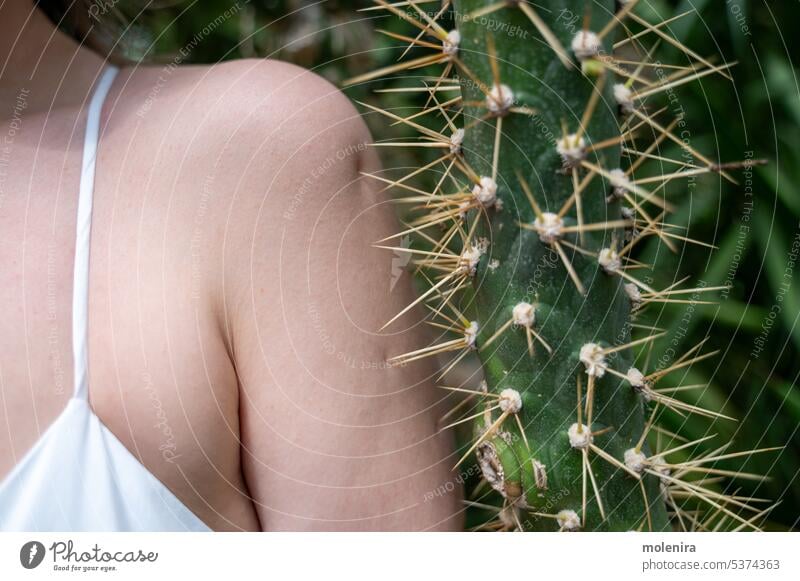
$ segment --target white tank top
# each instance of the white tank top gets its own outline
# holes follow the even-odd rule
[[[0,531],[207,531],[211,530],[141,464],[92,411],[88,401],[87,342],[89,263],[92,203],[96,157],[102,107],[117,72],[117,68],[109,67],[103,72],[89,105],[84,145],[78,207],[73,289],[72,332],[74,367],[74,394],[62,413],[0,485]]]

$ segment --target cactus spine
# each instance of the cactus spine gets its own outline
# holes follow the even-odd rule
[[[658,143],[673,140],[694,160],[661,177],[662,181],[712,172],[725,174],[724,167],[703,157],[648,113],[643,100],[701,75],[725,72],[688,51],[698,71],[647,82],[640,71],[645,64],[624,65],[613,57],[612,43],[626,16],[646,27],[652,26],[633,13],[636,2],[549,0],[534,5],[524,1],[457,0],[431,15],[411,0],[394,6],[378,0],[378,5],[418,27],[419,37],[392,36],[435,52],[411,64],[444,64],[443,75],[424,86],[429,106],[423,113],[445,119],[441,131],[386,111],[388,117],[422,131],[422,142],[445,151],[438,162],[444,170],[433,191],[421,191],[408,183],[419,171],[399,180],[380,179],[406,193],[404,200],[428,211],[405,232],[418,232],[430,248],[407,250],[435,274],[430,289],[420,297],[431,309],[433,324],[456,334],[456,338],[392,359],[397,364],[427,356],[456,353],[446,372],[470,350],[476,350],[485,371],[481,390],[469,393],[478,401],[460,422],[473,421],[474,439],[462,461],[475,454],[487,483],[504,497],[500,517],[519,530],[668,530],[673,516],[682,524],[682,498],[689,496],[713,511],[708,523],[693,517],[692,528],[702,529],[721,516],[740,527],[755,528],[751,518],[738,515],[753,508],[684,477],[698,466],[669,459],[677,448],[653,450],[647,445],[654,421],[665,408],[720,418],[718,413],[698,408],[657,390],[655,381],[700,359],[701,344],[670,364],[648,373],[636,368],[636,348],[647,348],[658,336],[652,330],[632,338],[633,316],[651,301],[667,301],[678,289],[655,290],[629,272],[631,250],[640,239],[658,235],[670,249],[680,238],[660,223],[669,204],[642,184],[633,175],[654,149],[634,145],[634,131],[644,126]],[[460,86],[460,97],[442,105],[439,92],[454,77]],[[437,21],[452,8],[456,28],[447,30]],[[712,463],[722,457],[712,455],[698,461]]]

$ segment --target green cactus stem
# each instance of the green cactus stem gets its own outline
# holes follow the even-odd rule
[[[389,323],[418,303],[428,304],[432,323],[457,337],[392,358],[393,365],[431,356],[452,355],[443,376],[470,352],[477,352],[485,375],[480,389],[447,388],[467,393],[478,402],[452,425],[472,422],[474,435],[459,463],[476,456],[486,482],[504,498],[498,514],[501,526],[527,530],[635,530],[664,531],[677,524],[703,530],[725,521],[739,528],[758,528],[741,511],[759,512],[738,499],[703,487],[702,476],[723,473],[704,467],[726,457],[719,454],[683,462],[673,455],[703,440],[652,450],[647,443],[660,412],[695,413],[715,419],[727,416],[688,404],[655,385],[664,376],[714,354],[700,354],[703,343],[652,371],[636,355],[660,337],[652,331],[633,338],[634,319],[649,303],[668,301],[675,293],[716,291],[721,287],[655,290],[629,266],[641,266],[630,256],[632,248],[647,236],[658,236],[669,249],[689,241],[658,222],[670,205],[644,186],[712,172],[727,179],[726,166],[708,159],[671,133],[672,126],[656,120],[640,102],[703,75],[726,72],[685,49],[701,71],[648,81],[612,55],[612,42],[626,17],[651,30],[652,26],[634,13],[637,1],[542,0],[534,5],[524,0],[455,0],[430,15],[412,0],[394,5],[378,0],[377,4],[419,29],[419,36],[390,35],[433,53],[387,69],[392,72],[425,64],[444,66],[441,76],[418,89],[428,98],[425,110],[408,119],[374,107],[369,108],[421,132],[420,141],[382,144],[432,148],[444,152],[436,161],[397,180],[374,176],[406,194],[400,201],[425,211],[403,234],[418,233],[428,249],[386,247],[413,255],[417,266],[430,270],[430,288]],[[696,162],[675,172],[639,180],[633,174],[662,140],[672,142]],[[442,168],[432,192],[410,185],[410,180],[439,164]],[[645,127],[656,139],[641,152],[632,146],[637,129]],[[456,78],[461,96],[443,103],[437,94]],[[711,507],[710,521],[698,521],[696,507]],[[422,117],[436,115],[441,131],[422,123]],[[363,83],[388,71],[384,69],[353,80]],[[687,496],[695,502],[690,512],[683,508]],[[451,15],[455,29],[439,24]]]
[[[572,244],[592,254],[624,245],[623,217],[619,198],[611,196],[608,180],[596,175],[574,200],[573,191],[588,173],[573,162],[583,160],[604,168],[620,168],[620,147],[616,143],[595,152],[586,148],[619,138],[621,122],[609,72],[571,55],[566,67],[523,11],[509,7],[484,18],[467,18],[489,4],[482,0],[455,0],[456,22],[462,39],[460,57],[473,77],[460,75],[466,124],[474,124],[465,134],[462,148],[468,164],[482,175],[495,175],[500,208],[489,209],[476,234],[491,241],[475,276],[475,305],[482,324],[477,343],[489,392],[499,394],[510,387],[521,396],[520,423],[508,422],[477,448],[480,463],[494,488],[532,512],[553,513],[569,509],[581,516],[581,528],[588,530],[635,530],[643,526],[648,512],[655,530],[665,529],[668,521],[656,476],[643,475],[642,482],[597,454],[594,447],[624,463],[625,452],[638,446],[647,418],[643,398],[624,380],[607,372],[590,378],[580,356],[583,345],[619,346],[630,342],[631,300],[624,290],[625,279],[606,272],[596,257],[572,249]],[[584,30],[572,27],[565,15],[584,14],[584,1],[546,1],[547,11],[540,10],[542,21],[565,48]],[[592,439],[592,448],[570,445],[569,429],[578,421],[577,386],[583,384],[581,407],[585,410],[588,380],[593,382],[593,424],[584,428],[585,440]],[[556,248],[545,232],[519,227],[536,223],[537,216],[527,194],[532,195],[540,211],[540,224],[572,200],[572,208],[561,217],[553,216]],[[615,11],[613,0],[593,3],[587,31],[602,31]],[[522,523],[532,530],[553,530],[553,521],[532,517]],[[615,352],[615,368],[628,369],[633,364],[628,348]],[[496,115],[484,103],[502,91],[510,106],[499,104]],[[560,227],[579,226],[577,210],[581,211],[580,224],[603,228],[560,234]],[[546,338],[549,349],[535,340],[531,350],[526,328]],[[486,346],[486,341],[511,319],[515,324]],[[610,38],[605,38],[600,53],[610,52]],[[584,485],[588,486],[586,514],[583,510]],[[525,35],[508,35],[507,30],[525,30]],[[508,111],[514,106],[526,108],[530,113]],[[486,428],[487,421],[478,422],[478,435]],[[597,103],[583,120],[592,100]],[[581,286],[571,280],[570,267]],[[590,46],[586,55],[598,54]],[[520,311],[530,309],[527,319]]]

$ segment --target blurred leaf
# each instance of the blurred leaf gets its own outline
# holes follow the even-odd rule
[[[770,311],[780,309],[779,313],[792,336],[796,348],[800,350],[800,327],[797,323],[800,312],[800,293],[797,287],[796,273],[800,268],[798,252],[800,251],[800,233],[796,232],[791,240],[786,236],[780,224],[770,220],[766,213],[757,211],[754,216],[757,238],[765,255],[765,269],[768,280],[773,293]]]

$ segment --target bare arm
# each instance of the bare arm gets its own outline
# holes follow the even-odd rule
[[[331,86],[308,74],[291,81],[254,115],[254,123],[267,128],[243,174],[225,234],[226,285],[224,303],[231,348],[240,385],[242,460],[245,477],[264,530],[382,530],[451,529],[460,526],[460,493],[432,494],[456,476],[451,470],[456,459],[449,436],[437,433],[441,394],[433,387],[434,366],[423,363],[391,369],[385,359],[424,344],[419,317],[408,316],[380,334],[378,329],[413,299],[409,275],[400,276],[391,254],[370,245],[397,230],[393,208],[374,181],[359,174],[377,169],[375,154],[365,146],[370,137],[354,109]]]

